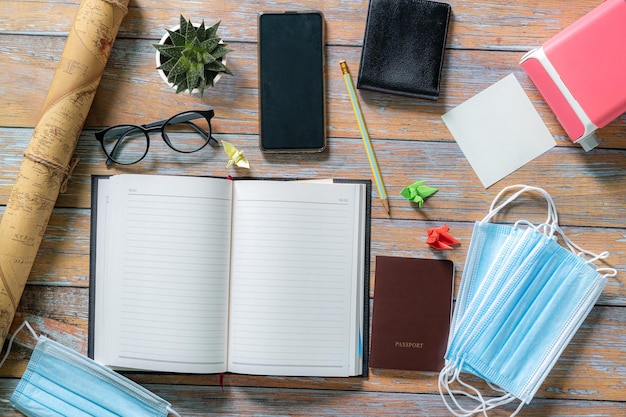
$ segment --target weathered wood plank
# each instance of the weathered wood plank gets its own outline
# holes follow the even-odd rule
[[[626,368],[623,363],[623,352],[626,347],[626,336],[622,330],[626,323],[626,310],[621,307],[610,307],[596,306],[573,339],[540,389],[537,396],[543,398],[598,400],[623,400],[623,383],[626,379]],[[13,330],[25,319],[32,321],[36,330],[81,352],[86,353],[88,292],[86,288],[51,287],[47,286],[27,286],[19,308],[19,313],[13,325]],[[228,374],[224,384],[231,386],[250,386],[284,388],[378,391],[415,393],[437,393],[437,377],[435,373],[383,370],[372,370],[368,378],[311,378],[259,376]],[[130,373],[131,378],[142,383],[165,383],[169,384],[210,385],[219,384],[219,375],[157,374]],[[21,376],[33,346],[33,342],[25,332],[18,341],[26,346],[17,346],[0,372],[7,376]]]
[[[125,18],[120,29],[119,38],[160,38],[163,28],[177,23],[179,13],[195,20],[205,19],[209,22],[222,20],[222,36],[228,41],[256,42],[256,15],[262,10],[302,10],[319,9],[324,12],[327,24],[327,42],[336,45],[362,45],[368,0],[327,0],[320,7],[320,2],[316,0],[235,2],[211,0],[210,5],[199,11],[196,3],[180,0],[164,2],[157,0],[130,0],[128,14]],[[458,0],[448,2],[452,8],[452,18],[449,31],[448,46],[455,49],[505,49],[528,50],[537,46],[597,6],[598,2],[593,0],[580,0],[575,3],[564,3],[558,0],[536,1],[527,1],[513,5],[507,0],[482,0],[469,2]],[[11,19],[2,19],[0,30],[4,32],[35,34],[44,32],[63,35],[68,32],[77,9],[78,1],[56,0],[4,0],[2,10],[3,16],[11,16]],[[36,22],[48,22],[44,28]]]
[[[228,387],[223,391],[216,387],[147,384],[146,387],[172,403],[175,409],[184,416],[204,416],[208,412],[218,414],[222,413],[232,416],[257,415],[322,416],[331,415],[359,416],[394,415],[446,416],[450,415],[438,395],[428,394],[357,392],[331,392],[322,390]],[[584,416],[617,416],[624,412],[624,404],[617,402],[553,400],[548,399],[536,399],[523,409],[521,416],[545,416],[548,409],[551,415]],[[10,396],[17,382],[16,380],[0,380],[0,395]],[[492,416],[509,416],[514,407],[507,406],[488,414]],[[4,405],[0,405],[0,411],[5,416],[18,416],[22,415]]]
[[[390,198],[393,219],[445,219],[449,221],[475,221],[484,217],[493,198],[506,185],[527,184],[546,188],[555,200],[562,226],[612,227],[622,229],[626,226],[626,206],[624,202],[626,178],[625,151],[598,149],[586,154],[579,149],[570,147],[555,148],[528,164],[490,188],[485,190],[455,142],[436,142],[400,141],[379,139],[373,143]],[[360,139],[329,138],[330,150],[324,154],[289,156],[283,155],[263,156],[257,146],[257,137],[252,135],[214,135],[220,139],[228,139],[244,151],[252,166],[251,170],[225,169],[226,155],[219,148],[211,148],[192,155],[178,154],[165,147],[157,135],[148,157],[139,164],[128,167],[118,166],[106,169],[102,152],[90,131],[85,131],[78,144],[76,155],[81,160],[70,181],[68,191],[59,198],[56,206],[88,208],[90,204],[90,174],[151,173],[197,175],[307,178],[371,178],[371,170]],[[16,154],[18,148],[27,146],[29,130],[3,130],[8,134],[6,140],[9,150],[0,168],[0,205],[6,203],[21,163],[21,152]],[[420,210],[399,195],[402,188],[419,179],[424,179],[441,190]],[[509,219],[513,221],[523,217],[542,221],[546,210],[539,200],[529,201],[511,211]],[[373,216],[377,218],[387,217],[374,192]],[[624,244],[623,237],[616,237],[616,252],[623,252]]]
[[[357,74],[368,1],[362,0],[229,2],[221,0],[208,2],[132,0],[75,154],[82,159],[70,182],[68,192],[59,197],[12,328],[27,317],[42,332],[79,351],[86,352],[88,295],[90,174],[131,172],[198,175],[309,178],[331,177],[370,178],[370,172],[337,62],[346,58],[353,73]],[[392,218],[387,217],[374,194],[372,231],[371,296],[375,296],[375,256],[447,257],[455,262],[458,286],[474,221],[483,218],[494,195],[504,186],[522,182],[546,188],[553,195],[566,233],[587,250],[612,252],[607,264],[619,270],[545,382],[534,401],[520,414],[530,416],[561,415],[624,415],[626,406],[624,365],[626,306],[626,114],[599,131],[601,146],[587,155],[569,141],[552,113],[518,65],[520,57],[596,6],[599,0],[584,0],[573,3],[557,1],[454,0],[440,101],[435,102],[359,91],[361,102],[392,202]],[[281,378],[228,374],[224,391],[220,391],[218,375],[129,374],[175,404],[182,415],[206,415],[207,411],[236,415],[449,415],[436,393],[436,378],[434,374],[373,370],[368,378]],[[328,24],[327,73],[329,152],[313,156],[263,156],[258,149],[256,14],[262,9],[323,9]],[[4,0],[0,9],[0,109],[0,212],[1,216],[54,72],[80,0]],[[510,73],[514,72],[557,141],[557,147],[485,191],[441,120],[441,115]],[[218,138],[230,140],[245,152],[254,167],[250,172],[224,168],[225,156],[219,148],[184,158],[167,150],[157,137],[146,162],[130,168],[105,169],[100,149],[92,138],[93,128],[119,123],[146,123],[193,107],[215,107],[214,133]],[[179,12],[195,19],[222,20],[222,36],[235,49],[231,61],[236,77],[227,77],[203,99],[175,94],[165,87],[154,69],[154,43],[161,35],[163,28],[177,22]],[[451,252],[432,251],[425,243],[425,229],[446,222],[462,246]],[[420,210],[399,196],[400,189],[420,178],[441,190]],[[34,343],[24,334],[0,374],[20,376]],[[509,221],[522,217],[537,221],[544,218],[545,206],[537,200],[525,200],[498,220]],[[0,397],[8,398],[17,380],[0,378]],[[0,402],[0,415],[19,415]],[[489,415],[508,415],[511,410],[501,410]]]
[[[373,392],[342,392],[338,394],[322,390],[279,390],[258,388],[226,387],[223,393],[217,387],[211,388],[159,386],[147,386],[162,397],[181,398],[180,407],[185,416],[185,401],[190,401],[189,411],[193,414],[198,399],[206,405],[205,410],[217,410],[229,415],[242,415],[261,414],[270,415],[335,416],[339,415],[346,416],[450,416],[438,395],[421,394],[387,393],[383,395]],[[545,416],[546,409],[553,411],[552,415],[559,413],[570,416],[602,415],[615,416],[623,412],[624,404],[612,402],[579,401],[571,402],[538,399],[535,403],[531,403],[520,415],[525,416]],[[489,414],[495,417],[511,415],[512,406]],[[197,390],[208,391],[205,395],[201,395]],[[571,410],[573,404],[578,408],[577,412]],[[179,393],[176,388],[183,388]]]
[[[186,417],[222,414],[233,416],[336,416],[408,416],[441,417],[450,415],[438,395],[426,394],[389,393],[363,392],[333,392],[322,390],[258,388],[248,387],[227,387],[222,391],[219,387],[149,384],[145,386],[156,394],[172,403],[175,410]],[[519,416],[538,417],[565,415],[572,417],[610,417],[622,415],[625,411],[624,404],[617,402],[589,401],[575,401],[536,399],[524,408]],[[17,380],[3,379],[0,382],[0,398],[9,398],[17,384]],[[18,417],[23,415],[0,402],[0,413],[7,417]],[[488,414],[495,417],[508,416],[514,410],[511,406]]]
[[[88,209],[81,210],[58,208],[54,211],[28,281],[32,285],[43,285],[85,287],[89,286],[89,263],[90,213]],[[473,222],[446,222],[451,228],[451,232],[461,243],[461,247],[456,250],[445,252],[431,250],[425,242],[427,228],[442,225],[438,220],[404,220],[374,219],[372,223],[371,264],[371,275],[372,297],[375,280],[375,256],[385,255],[430,258],[446,258],[455,262],[457,287],[462,275],[466,252],[471,240]],[[613,242],[612,246],[613,250],[608,260],[608,266],[616,268],[622,273],[610,279],[599,301],[600,305],[626,306],[626,242],[623,242],[626,230],[622,229],[580,227],[570,227],[565,229],[575,242],[584,243],[584,247],[595,252],[601,252],[607,249],[607,242]],[[0,206],[0,216],[5,210]]]
[[[232,416],[266,415],[281,416],[406,416],[441,417],[450,415],[438,395],[427,394],[388,393],[364,392],[342,392],[338,393],[324,390],[288,389],[274,389],[243,387],[227,387],[222,391],[219,387],[207,386],[189,386],[149,384],[145,386],[156,394],[172,403],[175,410],[185,417],[221,414]],[[625,410],[623,403],[595,401],[574,401],[538,399],[525,407],[520,415],[528,417],[544,417],[548,415],[566,415],[570,417],[609,417],[622,415]],[[3,379],[0,383],[0,398],[9,398],[17,384],[17,380]],[[0,402],[0,413],[7,417],[18,417],[23,415]],[[495,410],[490,416],[508,416],[513,411],[513,407],[507,407],[502,410]]]
[[[620,333],[620,328],[626,319],[626,314],[619,308],[595,307],[592,312],[561,357],[538,392],[535,398],[560,398],[592,400],[598,399],[609,400],[623,400],[623,382],[626,375],[626,369],[620,359],[621,352],[626,344],[626,336]],[[343,390],[405,392],[424,393],[437,393],[437,375],[432,373],[383,370],[371,370],[370,376],[366,380],[357,378],[325,378],[319,379],[284,377],[265,377],[229,374],[225,380],[225,384],[235,386],[261,386]],[[163,382],[165,377],[172,384],[187,384],[198,385],[219,383],[216,376],[207,381],[206,376],[184,375],[172,375],[155,377],[149,374],[132,374],[132,378],[142,383],[154,383]],[[484,387],[483,383],[475,385]]]
[[[229,64],[236,76],[225,77],[203,99],[185,94],[176,94],[164,84],[154,68],[154,49],[150,40],[129,40],[121,39],[116,42],[85,127],[101,127],[119,123],[143,123],[168,117],[177,112],[200,106],[209,106],[216,109],[215,129],[216,133],[254,134],[258,132],[257,60],[255,44],[234,44]],[[510,73],[515,73],[559,145],[573,147],[581,152],[580,147],[569,142],[564,131],[528,78],[517,65],[522,53],[494,51],[462,51],[452,50],[447,53],[442,77],[441,96],[438,102],[369,92],[361,92],[363,111],[372,139],[397,139],[417,141],[454,141],[441,119],[441,115],[468,99]],[[64,39],[36,36],[0,37],[0,59],[5,63],[4,70],[0,75],[0,106],[8,110],[0,114],[0,126],[34,127],[64,44]],[[338,64],[341,59],[346,59],[355,75],[358,70],[360,48],[329,47],[327,53],[328,135],[332,137],[358,137],[358,131]],[[601,142],[600,147],[626,149],[626,116],[622,116],[598,132]],[[155,106],[154,103],[167,103],[167,106]]]

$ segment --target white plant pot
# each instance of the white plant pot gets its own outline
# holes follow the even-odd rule
[[[162,65],[161,58],[161,54],[157,49],[155,56],[157,70],[160,76],[167,85],[174,89],[177,89],[173,84],[169,82],[167,76],[164,71],[158,68]],[[162,46],[169,37],[169,33],[167,31],[162,37],[159,42]],[[222,78],[223,73],[219,73],[214,77],[213,83],[214,85]],[[181,28],[179,24],[169,29],[174,32]],[[199,90],[196,88],[190,93],[195,94],[199,94]],[[222,57],[222,62],[225,66],[227,61],[226,57]],[[224,43],[221,40],[220,43]],[[186,89],[185,92],[189,92]]]

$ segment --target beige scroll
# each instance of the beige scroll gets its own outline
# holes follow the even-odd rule
[[[55,203],[70,174],[70,162],[80,134],[89,111],[121,22],[126,13],[129,0],[82,0],[71,29],[41,112],[40,118],[34,130],[0,224],[0,347],[4,343],[32,267]]]

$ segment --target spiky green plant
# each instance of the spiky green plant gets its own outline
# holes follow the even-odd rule
[[[204,19],[199,26],[195,26],[181,15],[180,20],[180,28],[175,31],[167,30],[169,37],[164,44],[158,44],[154,45],[161,55],[161,65],[157,68],[164,71],[170,83],[174,85],[177,93],[186,90],[190,92],[197,87],[201,97],[206,87],[213,87],[215,77],[220,73],[233,74],[222,62],[223,58],[232,50],[227,48],[225,43],[221,43],[221,38],[216,35],[220,22],[205,28]]]

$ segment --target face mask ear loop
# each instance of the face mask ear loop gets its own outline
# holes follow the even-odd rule
[[[514,228],[518,228],[523,225],[532,229],[549,237],[553,236],[555,229],[554,225],[552,224],[543,223],[536,225],[526,220],[519,220],[514,223]]]
[[[445,366],[439,374],[438,385],[440,396],[445,406],[451,414],[457,417],[469,417],[480,411],[480,409],[476,408],[472,410],[467,410],[458,403],[456,395],[464,395],[476,400],[477,398],[463,391],[450,389],[450,384],[457,380],[460,372],[460,368],[455,368],[454,364],[450,363]],[[446,394],[448,395],[459,412],[456,411],[448,401]]]
[[[12,348],[13,343],[17,335],[26,327],[34,338],[36,340],[40,339],[28,321],[24,321],[13,334],[10,338],[8,343],[7,350],[4,355],[0,361],[0,368],[2,368],[8,357]],[[9,400],[4,399],[0,397],[0,402],[5,403],[9,403]]]
[[[500,205],[498,210],[511,202],[519,197],[519,195],[528,191],[537,191],[543,194],[547,194],[543,189],[526,185],[515,185],[506,187],[499,192],[496,196],[492,202],[490,207],[490,211],[496,210],[496,204],[502,197],[506,193],[513,189],[519,188],[520,190],[515,193],[511,196],[505,202]],[[550,219],[548,218],[547,223]]]
[[[502,198],[502,194],[503,195],[511,190],[518,188],[521,190],[514,194],[518,195],[526,191],[529,187],[529,186],[521,184],[517,184],[519,185],[514,185],[503,188],[496,196],[493,201],[490,207],[490,211],[492,211],[495,207],[497,201]]]
[[[167,408],[168,413],[171,414],[172,414],[177,417],[182,417],[182,416],[169,406]]]
[[[539,224],[541,225],[536,225],[526,220],[519,220],[514,223],[514,228],[518,228],[522,225],[535,230],[538,230],[543,227],[544,224],[545,226],[545,223]]]
[[[496,204],[500,199],[504,193],[506,193],[509,189],[514,187],[507,187],[500,191],[500,193],[495,197],[490,206],[489,212],[481,222],[487,222],[493,217],[502,209],[518,198],[520,194],[526,191],[526,188],[523,189],[515,193],[502,203],[496,207]]]
[[[12,345],[17,335],[26,327],[34,338],[36,340],[40,339],[28,321],[24,321],[13,334],[10,339],[5,354],[0,361],[0,369],[4,365],[12,348]]]
[[[480,412],[486,415],[486,412],[496,408],[513,402],[519,399],[487,381],[486,382],[492,390],[505,394],[499,397],[485,401],[478,389],[468,384],[460,379],[461,367],[457,367],[454,363],[447,363],[438,376],[438,386],[440,395],[446,407],[452,414],[458,417],[468,417]],[[462,395],[482,404],[470,410],[467,409],[460,405],[456,397],[458,395]],[[455,381],[477,394],[475,395],[467,391],[459,390],[454,390],[450,388],[450,384],[454,383]],[[511,416],[517,415],[523,406],[524,402],[521,402],[517,409]],[[454,410],[446,397],[446,392],[458,410]]]
[[[485,381],[492,390],[503,393],[506,393],[506,391],[493,384],[489,381],[485,380]]]
[[[558,215],[553,201],[550,195],[544,190],[540,188],[524,185],[515,185],[513,186],[505,187],[494,199],[491,204],[489,212],[481,222],[487,222],[497,214],[502,209],[518,198],[522,194],[526,192],[533,191],[540,193],[546,201],[548,206],[548,215],[545,224],[550,225],[552,231],[557,224],[558,226]],[[521,188],[502,203],[496,207],[496,203],[503,197],[501,196],[510,190],[517,188]]]
[[[485,400],[479,390],[475,387],[463,381],[460,377],[462,365],[458,367],[451,363],[445,366],[439,375],[438,382],[440,395],[445,405],[452,414],[458,417],[468,417],[480,413],[487,416],[486,412],[499,406],[505,404],[512,402],[516,398],[502,390],[496,389],[500,392],[505,393],[503,396],[489,400]],[[458,395],[462,395],[480,404],[474,408],[469,410],[460,405],[456,397]],[[456,381],[469,391],[451,389],[450,384]],[[458,411],[454,410],[444,395],[444,387],[446,392],[456,407]]]
[[[440,395],[447,409],[456,417],[468,417],[480,412],[487,417],[487,412],[498,407],[514,402],[517,398],[503,390],[486,381],[490,388],[495,391],[503,393],[502,396],[488,400],[485,400],[479,390],[460,379],[461,369],[462,365],[457,366],[453,363],[447,363],[439,374],[438,383],[438,387]],[[456,397],[458,395],[462,395],[471,399],[471,400],[481,403],[474,408],[469,410],[460,405]],[[450,388],[450,384],[456,381],[471,392],[460,390],[454,390]],[[445,393],[447,393],[456,409],[454,410],[446,397]],[[517,414],[523,406],[523,401],[514,413],[513,416]]]
[[[512,413],[510,417],[514,417],[519,414],[519,413],[523,407],[524,406],[524,402],[522,400],[516,410]]]
[[[514,401],[518,399],[509,393],[506,393],[506,394],[496,398],[487,401],[488,406],[485,411],[489,411],[498,407],[514,402]],[[511,414],[514,415],[516,414]]]
[[[457,378],[458,382],[464,386],[476,392],[479,397],[476,397],[466,394],[468,397],[472,398],[481,403],[481,405],[476,407],[474,413],[482,410],[483,414],[487,416],[486,412],[515,401],[517,398],[509,393],[501,389],[494,386],[488,381],[486,381],[489,386],[495,391],[500,392],[504,394],[499,397],[494,398],[487,400],[483,398],[478,389],[464,382],[458,377]]]
[[[513,402],[517,400],[517,398],[503,390],[494,386],[490,382],[486,381],[489,386],[495,391],[500,392],[504,395],[487,400],[486,401],[478,389],[461,380],[460,375],[456,375],[456,380],[465,387],[475,392],[478,395],[475,396],[463,391],[455,391],[465,395],[480,403],[480,405],[470,412],[470,415],[482,411],[483,415],[487,416],[487,411],[490,411],[496,408]],[[520,406],[513,416],[521,409],[521,404]]]
[[[596,261],[601,259],[605,259],[609,256],[609,252],[605,251],[599,254],[586,250],[582,248],[578,245],[573,242],[564,232],[559,226],[556,231],[562,238],[564,242],[570,250],[573,253],[584,258],[588,256],[591,258],[584,261],[588,264],[594,263]],[[612,270],[610,267],[608,270]]]
[[[617,276],[617,269],[613,268],[597,268],[596,271],[600,273],[603,273],[604,271],[603,277],[608,278]]]

